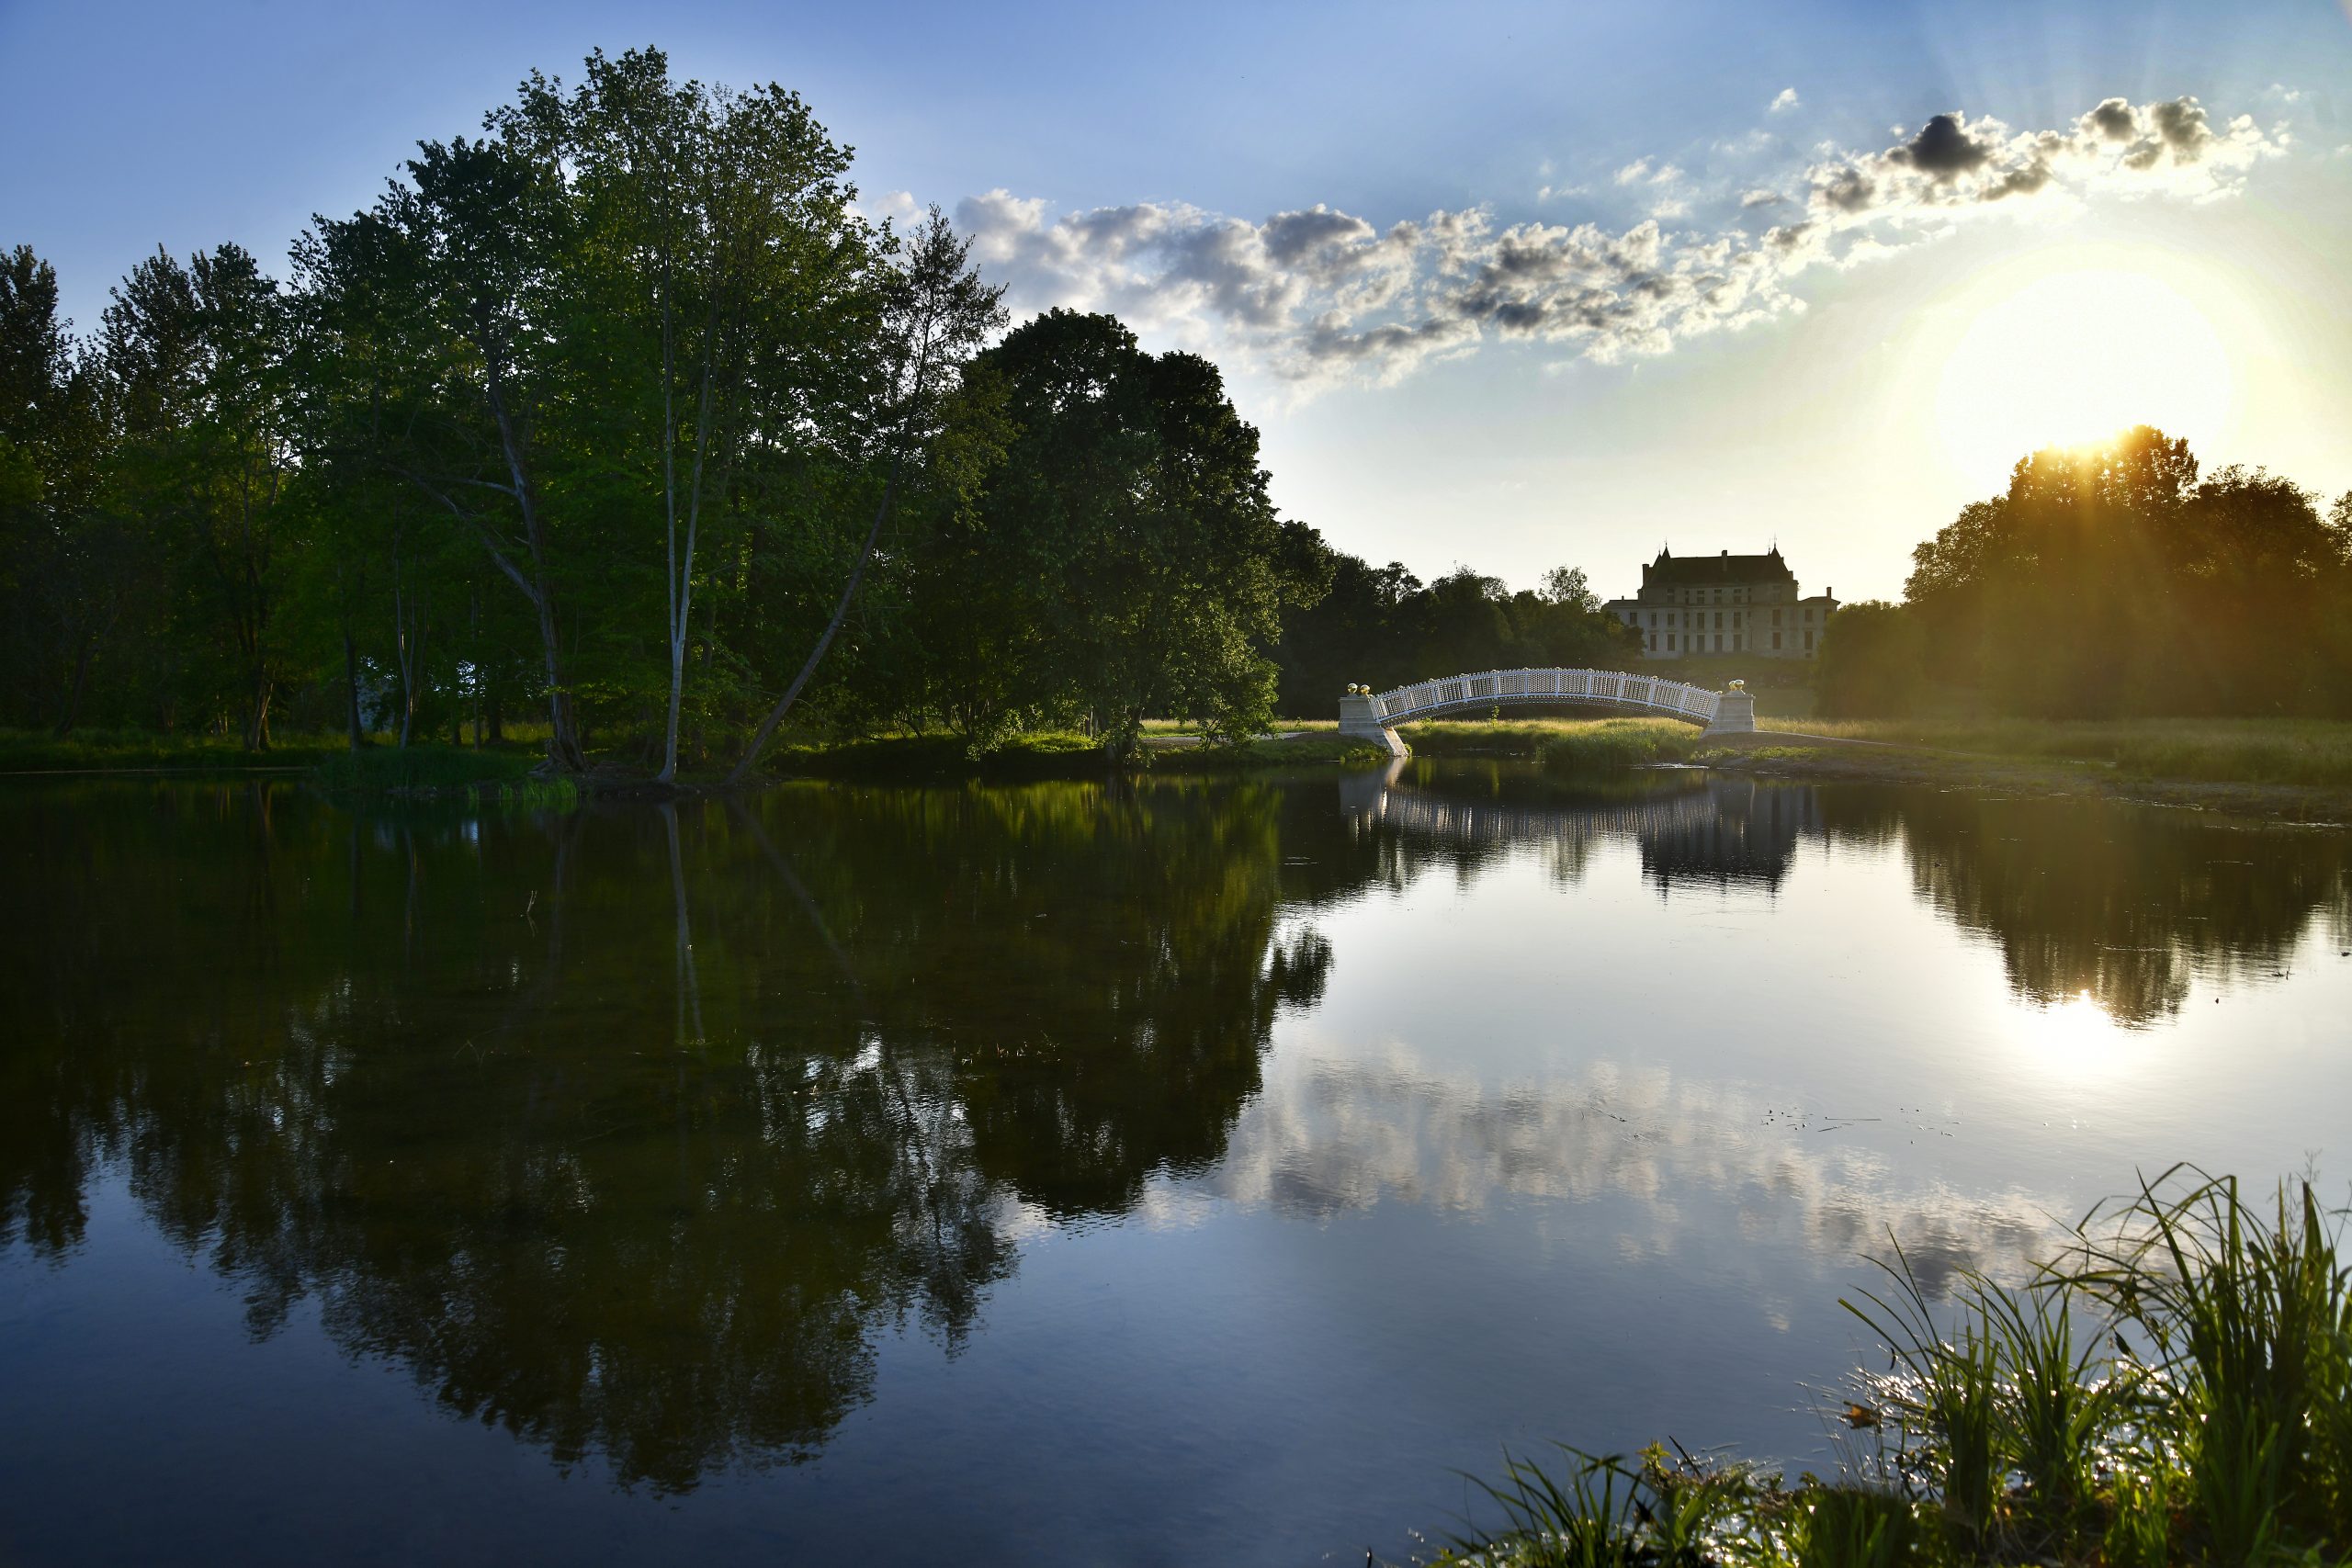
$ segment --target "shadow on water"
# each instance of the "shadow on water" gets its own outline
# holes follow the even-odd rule
[[[873,1390],[878,1337],[916,1325],[953,1354],[973,1331],[1025,1227],[1126,1214],[1155,1180],[1251,1166],[1229,1146],[1283,1010],[1316,1007],[1335,961],[1317,913],[1440,872],[1465,882],[1522,852],[1574,885],[1604,843],[1631,841],[1660,898],[1693,886],[1779,894],[1806,843],[1902,847],[1919,898],[1999,946],[2017,991],[2042,1000],[2086,993],[2118,1020],[2145,1022],[2179,1008],[2190,978],[2277,964],[2318,910],[2346,920],[2339,840],[2145,819],[2116,807],[1758,784],[1680,772],[1578,784],[1506,766],[1412,763],[1379,776],[1314,780],[775,790],[747,804],[596,807],[565,815],[353,815],[276,784],[49,787],[0,795],[13,896],[0,991],[0,1239],[70,1261],[99,1170],[119,1168],[150,1223],[242,1288],[251,1333],[269,1337],[309,1298],[337,1345],[401,1364],[449,1411],[499,1425],[566,1461],[599,1455],[623,1483],[680,1491],[721,1465],[808,1458]],[[1574,1106],[1459,1128],[1521,1171],[1597,1142]]]

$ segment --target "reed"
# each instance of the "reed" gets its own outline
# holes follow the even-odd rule
[[[2342,1259],[2342,1213],[2324,1207],[2309,1179],[2281,1183],[2267,1201],[2249,1201],[2235,1181],[2178,1166],[2089,1213],[2058,1258],[2021,1288],[1965,1273],[1939,1310],[1898,1247],[1884,1268],[1888,1287],[1843,1303],[1887,1346],[1890,1371],[1859,1377],[1843,1417],[1879,1437],[1878,1450],[1831,1481],[1807,1474],[1792,1489],[1757,1471],[1664,1466],[1656,1449],[1640,1470],[1569,1450],[1564,1474],[1508,1458],[1502,1481],[1484,1488],[1503,1517],[1499,1527],[1455,1544],[1439,1562],[1488,1568],[1613,1563],[1722,1565],[1725,1568],[1894,1568],[1901,1564],[2101,1563],[2116,1568],[2351,1562],[2352,1273]]]

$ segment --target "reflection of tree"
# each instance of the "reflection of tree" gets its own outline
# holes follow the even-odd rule
[[[302,798],[230,791],[24,795],[6,804],[25,897],[0,969],[0,1234],[56,1255],[76,1244],[94,1166],[116,1159],[159,1228],[243,1284],[254,1332],[267,1335],[307,1296],[339,1344],[403,1363],[450,1408],[663,1489],[690,1486],[712,1465],[808,1454],[871,1388],[875,1330],[912,1316],[954,1348],[1012,1260],[1005,1222],[1016,1198],[1061,1213],[1121,1208],[1152,1172],[1212,1163],[1258,1074],[1275,1009],[1317,998],[1331,955],[1312,931],[1277,927],[1279,793],[1256,788],[1049,786],[1011,791],[778,790],[744,809],[608,810],[554,819],[355,819]]]
[[[2084,992],[2120,1022],[2143,1024],[2177,1011],[2198,975],[2229,977],[2277,968],[2289,954],[2319,908],[2339,908],[2345,893],[2343,842],[2335,833],[2233,829],[2171,813],[2158,825],[2142,810],[2101,803],[1991,800],[1965,795],[1919,793],[1902,796],[1902,834],[1917,894],[1962,927],[1986,933],[1999,944],[2012,985],[2020,994],[2044,1003]]]
[[[1562,786],[1530,770],[1411,764],[1387,790],[1351,803],[1351,818],[1386,845],[1383,874],[1397,884],[1439,863],[1466,880],[1524,843],[1545,844],[1571,881],[1598,842],[1634,840],[1645,875],[1666,894],[1689,884],[1781,886],[1804,839],[1872,850],[1901,841],[1918,896],[1957,924],[1996,939],[2018,992],[2043,1003],[2084,992],[2122,1022],[2148,1022],[2177,1010],[2197,974],[2233,977],[2278,967],[2319,909],[2347,926],[2344,845],[2340,836],[2295,830],[2249,831],[2125,805],[2079,800],[2018,800],[1858,784],[1823,787],[1679,773],[1613,794]]]

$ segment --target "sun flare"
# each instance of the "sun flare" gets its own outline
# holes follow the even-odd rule
[[[1949,460],[1973,480],[1996,486],[2018,459],[2041,447],[2096,442],[2135,424],[2153,424],[2201,448],[2219,435],[2231,411],[2234,389],[2231,359],[2221,336],[2198,305],[2161,278],[2139,270],[2083,269],[2049,274],[1996,298],[1974,311],[1944,364],[1936,406],[1939,430]]]

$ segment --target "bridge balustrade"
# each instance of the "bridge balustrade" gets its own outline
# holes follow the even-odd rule
[[[1487,671],[1420,682],[1374,695],[1370,701],[1382,725],[1392,726],[1453,711],[1500,705],[1566,701],[1594,703],[1704,723],[1714,717],[1721,699],[1716,692],[1658,677],[1595,670],[1555,668]]]

